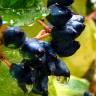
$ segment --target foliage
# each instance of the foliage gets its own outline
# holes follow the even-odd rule
[[[86,6],[87,0],[82,0],[84,1],[78,0],[74,0],[74,2],[72,6],[73,10],[81,15],[86,16]],[[82,9],[81,7],[82,5]]]
[[[41,0],[6,0],[6,2],[3,1],[5,0],[0,0],[0,14],[3,18],[3,21],[4,19],[6,23],[12,25],[19,25],[21,26],[33,23],[33,21],[34,21],[39,18],[41,18],[47,15],[48,14],[47,10],[44,6],[44,5]]]
[[[6,2],[5,2],[2,0],[0,0],[0,8],[7,8],[20,9],[24,9],[33,7],[37,6],[37,3],[41,2],[38,0],[6,0]]]

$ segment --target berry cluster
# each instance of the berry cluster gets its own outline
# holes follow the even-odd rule
[[[71,55],[75,53],[76,51],[80,46],[79,42],[74,40],[81,34],[81,33],[84,29],[84,17],[80,16],[81,15],[76,15],[72,12],[66,7],[73,3],[73,0],[48,0],[48,8],[50,12],[50,14],[46,17],[47,19],[53,27],[51,34],[52,38],[53,39],[49,42],[38,40],[35,38],[29,39],[31,38],[26,38],[26,34],[16,27],[7,28],[4,32],[3,34],[4,38],[3,42],[6,47],[13,49],[19,49],[20,54],[22,55],[23,59],[19,64],[12,64],[10,68],[10,72],[13,77],[16,78],[19,86],[24,92],[28,92],[27,87],[26,89],[26,84],[33,84],[33,86],[32,91],[36,93],[40,94],[43,96],[48,96],[48,76],[52,75],[57,76],[64,76],[65,78],[69,78],[70,76],[70,72],[68,68],[64,62],[60,60],[61,59],[57,56],[64,57],[66,57]]]
[[[84,23],[84,17],[79,15],[77,15],[70,11],[70,9],[66,6],[68,6],[74,1],[72,0],[58,0],[57,1],[56,3],[55,1],[57,0],[51,0],[49,0],[48,5],[51,5],[48,8],[50,12],[50,14],[51,15],[47,16],[47,20],[51,23],[52,26],[53,24],[53,29],[51,34],[52,38],[51,44],[57,54],[61,57],[65,57],[73,55],[78,49],[79,49],[80,45],[78,41],[75,41],[75,37],[76,38],[80,35],[83,30],[84,30],[85,26],[83,23]],[[55,3],[53,5],[53,2],[55,2]]]
[[[42,96],[48,96],[48,76],[52,75],[59,76],[63,76],[67,78],[71,77],[70,76],[70,72],[65,63],[63,62],[58,58],[57,59],[57,55],[52,47],[50,42],[43,41],[35,39],[26,38],[26,37],[25,33],[20,30],[19,28],[15,27],[10,27],[12,28],[8,28],[4,33],[4,45],[9,48],[14,49],[20,48],[19,49],[19,51],[23,58],[23,60],[18,64],[12,64],[10,68],[11,75],[17,79],[19,87],[25,92],[27,92],[26,84],[33,84],[33,88],[32,91],[36,93],[42,94]]]

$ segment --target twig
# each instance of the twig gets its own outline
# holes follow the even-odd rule
[[[45,38],[50,35],[50,33],[46,33],[46,31],[45,30],[41,30],[37,36],[33,38],[40,40]]]
[[[48,31],[48,33],[52,32],[52,29],[41,20],[37,20],[37,22],[43,26],[47,33]]]
[[[91,19],[96,19],[96,11],[93,11],[91,14],[86,17],[86,18]]]

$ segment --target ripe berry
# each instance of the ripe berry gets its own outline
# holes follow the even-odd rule
[[[51,36],[52,36],[52,40],[55,41],[59,41],[60,43],[60,41],[64,43],[69,42],[67,41],[71,41],[78,37],[82,32],[84,30],[85,26],[84,24],[76,20],[70,19],[65,25],[65,26],[57,28],[53,28]]]
[[[84,16],[79,15],[75,15],[73,14],[72,18],[69,20],[73,21],[77,21],[81,23],[84,23],[85,19]]]
[[[55,28],[53,29],[51,34],[52,38],[52,40],[55,42],[59,42],[57,43],[61,42],[65,43],[73,40],[72,34],[74,34],[74,31],[68,30],[70,29],[66,30],[66,26],[63,27],[59,28]]]
[[[11,75],[17,80],[18,84],[19,87],[26,93],[28,91],[26,87],[26,84],[33,84],[35,81],[36,71],[31,69],[31,68],[23,66],[25,65],[23,64],[13,64],[10,70]]]
[[[15,78],[19,81],[24,82],[28,84],[32,84],[34,82],[35,78],[35,70],[31,70],[31,68],[27,67],[26,69],[24,65],[25,64],[13,64],[10,70],[12,76]]]
[[[68,6],[72,4],[73,2],[73,0],[48,0],[47,4],[47,8],[48,7],[56,3],[57,3],[61,6]]]
[[[37,76],[35,84],[33,86],[32,92],[34,92],[36,94],[41,94],[43,96],[48,96],[48,76],[43,76],[43,77],[37,74],[36,78]]]
[[[66,25],[66,29],[64,30],[68,31],[73,32],[73,37],[74,39],[78,37],[82,32],[84,30],[85,26],[83,23],[77,21],[73,21],[69,20]]]
[[[67,57],[73,55],[80,47],[80,45],[78,41],[72,41],[64,43],[60,42],[56,42],[52,41],[52,45],[56,53],[61,57]]]
[[[38,58],[44,55],[44,51],[43,47],[41,47],[38,40],[34,39],[28,39],[30,40],[26,40],[22,47],[20,51],[22,53],[20,54],[24,54],[23,55],[26,59],[29,58],[30,59],[35,58],[33,59]]]
[[[64,26],[64,25],[72,16],[71,11],[66,7],[60,7],[59,5],[55,4],[51,6],[50,5],[49,10],[50,14],[46,17],[49,22],[54,26],[59,27]]]
[[[26,35],[25,37],[25,33],[20,30],[19,28],[15,27],[10,27],[12,28],[8,28],[8,29],[4,31],[4,44],[6,47],[15,49],[21,47],[25,41]]]
[[[55,61],[56,69],[54,73],[55,76],[63,76],[67,78],[71,77],[70,76],[70,71],[64,62],[59,59],[57,59],[56,63]]]

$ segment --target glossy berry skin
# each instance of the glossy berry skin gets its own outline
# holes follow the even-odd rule
[[[58,59],[55,61],[56,69],[54,73],[55,76],[63,76],[67,78],[70,78],[70,71],[64,62],[59,59]]]
[[[56,53],[55,53],[53,48],[52,48],[50,43],[48,42],[43,41],[39,41],[35,39],[29,39],[27,40],[26,40],[22,47],[20,49],[21,54],[26,57],[26,53],[28,56],[28,58],[23,58],[25,59],[21,62],[23,63],[17,64],[13,64],[13,65],[10,70],[10,71],[12,75],[17,81],[19,86],[25,93],[28,92],[27,87],[26,89],[26,84],[33,84],[33,89],[31,90],[35,93],[40,94],[43,96],[48,96],[48,76],[52,75],[59,76],[63,76],[67,78],[71,77],[70,76],[70,72],[68,68],[64,62],[63,62],[59,59],[57,57]],[[38,60],[40,59],[42,60],[42,64],[41,61]],[[37,55],[36,56],[36,57],[33,56]],[[45,53],[42,53],[43,52]]]
[[[23,56],[26,60],[27,58],[33,60],[31,59],[35,60],[35,58],[38,58],[43,56],[45,51],[43,47],[41,47],[38,40],[34,39],[30,39],[26,40],[20,50],[21,54],[23,54]]]
[[[48,8],[50,6],[57,3],[61,6],[68,6],[72,4],[73,2],[73,0],[48,0],[47,5]]]
[[[71,41],[73,38],[73,40],[79,36],[81,34],[85,27],[84,22],[84,17],[79,15],[73,15],[71,19],[69,19],[67,23],[63,26],[58,27],[60,28],[55,27],[57,28],[53,28],[52,33],[51,35],[53,40],[55,40],[55,41],[60,39],[61,42],[63,40],[64,43],[68,42],[66,41]]]
[[[74,15],[73,17],[72,15],[72,18],[68,20],[68,21],[62,28],[62,26],[58,28],[57,27],[53,28],[51,35],[52,37],[51,44],[56,53],[61,57],[67,57],[72,55],[79,49],[80,45],[78,41],[74,41],[74,39],[76,39],[79,35],[80,37],[80,35],[84,29],[85,28],[84,21],[84,17],[78,15]]]
[[[80,36],[80,35],[83,31],[85,27],[85,25],[84,24],[77,21],[70,21],[66,23],[66,25],[58,29],[54,29],[52,35],[53,39],[54,38],[60,37],[63,38],[63,39],[68,41],[68,38],[70,40],[74,39],[73,40]],[[58,34],[58,35],[57,36],[57,34]]]
[[[73,33],[72,34],[74,39],[78,37],[83,31],[85,27],[85,25],[81,22],[79,22],[79,19],[77,20],[70,19],[66,24],[65,29],[63,29],[67,32]]]
[[[33,70],[27,66],[23,64],[13,64],[10,70],[11,75],[17,80],[18,84],[19,87],[26,93],[28,91],[26,87],[26,84],[33,84],[35,82],[36,72],[37,71]]]
[[[38,93],[43,95],[41,96],[48,96],[48,76],[52,75],[57,76],[63,76],[67,78],[71,77],[70,76],[70,72],[68,68],[65,64],[64,62],[63,62],[59,59],[58,59],[56,54],[51,46],[52,45],[48,42],[44,41],[39,41],[40,45],[45,49],[46,59],[46,63],[42,66],[41,66],[40,70],[37,71],[40,71],[36,73],[39,73],[39,77],[37,74],[36,79],[36,85],[34,85],[33,90],[33,92]]]
[[[34,84],[33,91],[38,93],[42,95],[43,96],[48,96],[48,76],[52,75],[59,76],[70,77],[70,72],[66,65],[62,61],[57,58],[57,55],[53,48],[52,49],[51,43],[46,42],[42,41],[39,41],[35,39],[26,39],[26,41],[24,36],[24,41],[22,42],[22,38],[19,38],[18,34],[20,34],[22,33],[18,30],[14,28],[9,28],[11,29],[6,30],[4,34],[4,43],[7,47],[12,48],[21,48],[19,50],[22,55],[22,57],[25,59],[19,64],[13,64],[10,70],[11,74],[17,81],[19,86],[25,93],[28,92],[27,87],[26,89],[26,84]],[[18,46],[18,47],[16,46],[18,37],[20,41],[19,40],[18,42],[21,42]],[[15,46],[10,46],[10,44],[12,44]],[[15,37],[16,39],[14,39]],[[12,39],[12,43],[11,41]],[[35,90],[34,88],[35,86]]]
[[[65,30],[66,32],[75,33],[73,34],[74,40],[76,38],[81,34],[85,27],[84,23],[85,19],[84,17],[79,15],[74,15],[74,13],[71,19],[68,19],[70,20],[66,23],[65,28],[66,26]]]
[[[34,92],[36,94],[41,94],[43,96],[48,96],[48,76],[46,76],[48,75],[44,76],[37,74],[36,77],[35,85],[34,83],[33,86],[32,92]],[[38,75],[39,75],[39,76],[38,77]]]
[[[53,5],[48,8],[50,13],[47,17],[46,17],[49,22],[50,23],[54,26],[56,27],[60,27],[65,25],[65,24],[72,16],[71,11],[66,7],[61,7],[57,4],[55,4]]]
[[[73,21],[77,21],[81,23],[84,23],[85,19],[84,16],[78,15],[73,14],[71,19],[69,20]]]
[[[48,74],[50,75],[54,74],[53,75],[57,76],[61,76],[70,77],[70,72],[68,68],[64,62],[63,62],[58,58],[56,53],[54,49],[52,48],[51,43],[43,41],[40,41],[40,44],[44,47],[46,51],[45,50],[46,54],[46,58],[47,57],[46,61],[48,68],[48,72],[49,70]],[[58,72],[57,73],[57,71],[58,71]]]
[[[65,25],[64,27],[59,28],[55,28],[52,30],[51,37],[52,35],[52,40],[55,44],[56,41],[57,43],[62,42],[63,44],[70,41],[73,41],[72,33],[73,35],[74,33],[73,34],[74,30],[73,32],[69,30],[66,31],[65,29],[66,29]]]
[[[52,47],[50,42],[46,42],[46,41],[39,41],[40,45],[45,49],[45,53],[47,55],[47,59],[49,62],[50,60],[48,60],[48,55],[50,58],[53,59],[53,62],[54,60],[57,59],[57,55],[56,53]],[[52,60],[51,61],[52,61]]]
[[[52,41],[52,45],[54,49],[60,57],[65,57],[72,56],[80,47],[80,45],[78,41],[73,41],[67,42],[64,44],[65,43],[58,41],[60,42],[56,42]]]
[[[46,53],[45,52],[46,56],[46,63],[48,68],[47,71],[48,69],[48,74],[51,74],[51,76],[56,69],[55,62],[57,59],[57,55],[53,48],[52,47],[50,42],[43,41],[39,41],[41,46],[44,48]]]
[[[16,49],[21,47],[25,41],[25,37],[26,37],[24,32],[22,32],[19,28],[15,27],[11,27],[7,29],[4,31],[4,45],[9,48]]]
[[[48,65],[51,65],[50,67],[53,67],[51,66],[55,65],[55,70],[53,70],[50,74],[49,71],[47,75],[44,75],[44,68],[43,70],[43,74],[42,72],[40,76],[40,73],[38,77],[38,75],[36,75],[37,79],[36,77],[36,84],[35,82],[36,86],[35,84],[32,90],[34,93],[38,93],[43,95],[41,96],[48,96],[48,76],[52,75],[57,76],[64,76],[66,78],[70,78],[70,72],[68,68],[65,63],[58,59],[56,61],[52,63],[53,62],[49,61]],[[49,66],[48,67],[49,70]],[[39,73],[38,71],[37,73]],[[43,75],[43,76],[42,77],[42,75]]]

